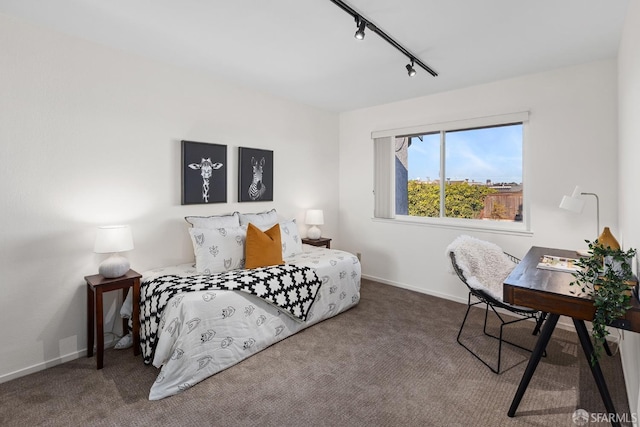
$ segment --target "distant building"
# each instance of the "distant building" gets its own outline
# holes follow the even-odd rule
[[[410,137],[395,138],[395,192],[396,196],[395,201],[396,214],[403,215],[408,215],[408,148],[411,144]]]
[[[523,201],[523,193],[521,184],[507,186],[490,186],[499,192],[487,195],[484,201],[484,208],[481,215],[481,219],[491,219],[496,220],[500,219],[512,221],[522,221],[523,215],[522,211]]]

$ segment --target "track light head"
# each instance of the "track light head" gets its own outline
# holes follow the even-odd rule
[[[411,59],[411,63],[407,64],[406,67],[407,71],[409,76],[412,77],[416,75],[416,71],[413,66],[414,66],[414,61],[415,60]]]
[[[357,30],[354,35],[354,37],[358,40],[363,40],[365,36],[365,32],[364,32],[366,24],[366,21],[364,20],[359,16],[356,17]]]
[[[414,60],[417,65],[426,71],[435,78],[438,74],[424,63],[414,54],[408,50],[387,34],[374,23],[347,4],[342,0],[329,0],[355,20],[357,28],[354,37],[359,40],[363,40],[365,36],[365,28],[381,37],[385,41],[400,52],[403,56],[409,58],[412,62],[406,66],[409,76],[414,76],[416,73],[414,66]]]

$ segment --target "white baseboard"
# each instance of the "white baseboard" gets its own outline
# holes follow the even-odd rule
[[[80,349],[80,350],[46,361],[12,372],[0,376],[0,383],[7,382],[37,372],[83,357],[87,357],[87,349]],[[120,339],[116,336],[107,341],[106,338],[104,345],[106,349],[114,346],[117,342]],[[94,352],[94,358],[95,356],[95,350]]]
[[[82,349],[75,352],[71,353],[9,373],[0,376],[0,383],[6,382],[68,362],[87,355],[87,349]],[[382,278],[363,274],[362,278],[388,285],[413,291],[445,299],[463,304],[467,304],[467,299],[452,295],[429,290],[402,283],[390,281]],[[566,330],[575,330],[573,324],[569,318],[562,315],[557,325]],[[105,340],[105,349],[112,347],[117,343],[120,337],[114,336],[109,340]],[[617,334],[612,334],[608,339],[614,342],[618,341]]]
[[[462,298],[454,295],[446,294],[425,289],[402,283],[390,281],[385,279],[369,275],[362,274],[362,278],[374,281],[388,285],[405,289],[445,299],[467,305],[467,298]],[[575,331],[575,328],[571,319],[565,316],[561,316],[556,326],[566,330]],[[611,341],[617,342],[617,337],[611,336]],[[498,309],[502,313],[509,314],[506,311]]]

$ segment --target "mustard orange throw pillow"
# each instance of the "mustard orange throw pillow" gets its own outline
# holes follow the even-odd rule
[[[284,264],[282,256],[282,251],[281,236],[279,223],[264,232],[251,223],[248,224],[245,245],[245,268],[255,268],[276,265],[280,265]]]

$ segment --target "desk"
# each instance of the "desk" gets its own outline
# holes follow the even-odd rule
[[[608,413],[616,413],[615,409],[599,364],[592,365],[589,361],[594,348],[584,322],[594,319],[595,309],[592,299],[586,296],[574,295],[571,291],[579,293],[580,287],[569,285],[575,279],[571,273],[546,270],[535,268],[543,255],[549,255],[573,258],[578,257],[575,251],[537,247],[532,247],[522,260],[505,280],[503,287],[505,302],[512,304],[536,309],[549,313],[508,412],[508,417],[513,417],[555,328],[560,315],[571,317],[595,381]],[[632,308],[627,312],[625,317],[610,325],[640,333],[640,305],[633,295],[631,301]],[[621,424],[613,422],[614,427]]]
[[[140,281],[141,275],[133,270],[129,270],[126,274],[118,278],[108,279],[99,274],[85,277],[87,285],[87,333],[88,339],[87,344],[88,348],[87,353],[87,357],[93,357],[94,331],[94,323],[96,324],[97,334],[97,343],[96,347],[97,357],[97,369],[103,369],[104,339],[103,310],[103,293],[115,290],[132,288],[134,307],[132,315],[132,329],[133,347],[134,355],[140,355],[139,314],[138,304],[140,292]],[[126,334],[126,321],[123,321],[123,330]]]

